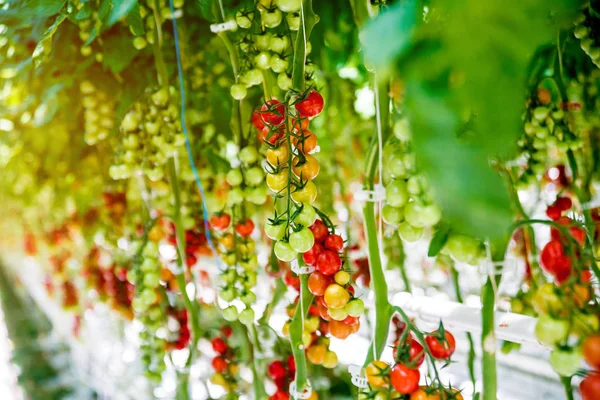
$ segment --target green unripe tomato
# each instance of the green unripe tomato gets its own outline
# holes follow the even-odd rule
[[[252,203],[257,205],[261,205],[265,203],[267,199],[267,191],[268,189],[264,186],[261,185],[254,188],[248,188],[246,194],[246,198]]]
[[[287,71],[288,65],[289,67],[289,62],[286,60],[281,58],[277,55],[273,55],[270,60],[270,68],[276,73],[281,73]]]
[[[235,187],[237,188],[234,188],[229,191],[227,201],[229,205],[236,205],[242,203],[244,199],[244,195],[243,190],[239,187]]]
[[[270,63],[271,57],[269,52],[265,51],[261,51],[258,55],[255,56],[254,61],[254,62],[259,69],[264,70],[269,69],[270,67]]]
[[[403,118],[398,120],[394,123],[393,130],[394,134],[399,140],[403,141],[407,141],[411,139],[411,132],[409,122],[407,118]]]
[[[553,349],[550,355],[550,363],[555,372],[559,375],[566,377],[570,377],[577,372],[581,365],[582,359],[582,355],[581,350],[577,349],[564,350],[558,349]]]
[[[143,278],[143,282],[145,286],[153,288],[159,285],[160,281],[160,275],[157,273],[146,273]]]
[[[395,226],[399,225],[402,221],[404,216],[403,210],[402,208],[394,207],[386,203],[382,209],[382,217],[385,223],[391,225]]]
[[[424,231],[423,228],[413,226],[406,221],[399,224],[398,231],[400,236],[403,241],[411,243],[417,241],[421,239]]]
[[[302,210],[295,218],[294,222],[301,225],[305,227],[309,227],[315,222],[317,218],[317,214],[314,208],[309,204],[303,204]]]
[[[226,180],[229,185],[233,187],[239,186],[242,182],[243,178],[242,174],[240,170],[236,168],[237,169],[232,169],[228,172],[226,176]]]
[[[248,307],[256,301],[256,295],[252,292],[249,291],[241,297],[241,301]]]
[[[402,207],[407,203],[409,199],[409,195],[407,189],[406,183],[401,180],[393,180],[386,188],[386,200],[389,205],[396,207]]]
[[[289,244],[294,251],[298,253],[302,253],[306,252],[312,248],[314,244],[314,236],[311,230],[306,227],[298,231],[291,234],[289,238]]]
[[[568,335],[569,329],[568,321],[564,320],[555,319],[548,315],[541,315],[536,323],[535,332],[537,340],[542,344],[553,347],[566,339]]]
[[[230,322],[236,321],[238,318],[238,311],[236,307],[232,305],[223,310],[222,311],[223,318],[227,321]]]
[[[301,0],[276,0],[276,4],[282,12],[293,13],[300,11],[301,5]]]
[[[291,31],[297,31],[299,30],[300,22],[300,15],[297,13],[288,13],[286,16],[286,20]]]
[[[242,100],[246,97],[247,93],[247,89],[245,85],[239,84],[235,84],[231,86],[230,91],[231,96],[236,100]]]
[[[236,295],[236,291],[233,287],[229,286],[226,286],[225,288],[221,290],[220,295],[220,296],[224,301],[229,302],[233,301],[235,299]]]
[[[236,22],[239,27],[243,29],[249,29],[252,25],[254,14],[252,13],[245,14],[240,11],[239,10],[236,14]]]
[[[241,162],[246,165],[250,165],[255,163],[258,159],[259,155],[257,150],[253,147],[249,146],[243,148],[240,152],[239,157]]]
[[[239,320],[242,324],[246,325],[250,325],[254,323],[255,315],[254,310],[251,308],[245,308],[239,315]]]
[[[292,248],[288,242],[279,241],[274,245],[274,250],[275,254],[279,260],[286,262],[290,262],[297,257],[297,252]],[[314,241],[314,236],[313,239]]]
[[[257,186],[264,182],[264,175],[262,169],[258,167],[253,167],[249,169],[246,172],[245,176],[247,184],[251,186]]]
[[[327,311],[328,315],[334,320],[339,321],[341,321],[348,317],[348,315],[349,315],[345,309],[346,308],[341,308],[337,309],[329,308]]]
[[[353,317],[357,317],[361,316],[364,312],[365,307],[364,304],[363,300],[359,299],[354,299],[349,302],[348,302],[344,308],[348,314],[348,315]]]
[[[406,169],[404,165],[403,158],[401,154],[394,153],[389,157],[388,162],[388,167],[391,173],[394,178],[404,178],[406,174]]]
[[[270,239],[275,240],[280,240],[285,236],[286,230],[286,226],[287,228],[285,221],[281,223],[276,225],[272,225],[269,221],[265,226],[265,233]]]
[[[261,19],[264,26],[268,28],[274,28],[280,25],[282,21],[283,17],[281,10],[275,9],[271,11],[261,11]]]

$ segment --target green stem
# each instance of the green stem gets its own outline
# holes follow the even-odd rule
[[[198,310],[196,306],[196,302],[192,302],[187,292],[186,285],[187,285],[184,273],[185,269],[185,262],[184,262],[186,243],[181,214],[181,200],[179,183],[176,170],[175,162],[175,158],[170,158],[167,165],[169,180],[171,185],[174,198],[174,209],[173,222],[175,226],[178,258],[177,260],[180,272],[175,276],[184,301],[184,304],[189,313],[192,330],[192,339],[190,349],[190,355],[188,359],[188,365],[192,361],[201,332],[200,331]]]
[[[272,298],[269,304],[267,305],[263,314],[258,322],[262,325],[268,325],[272,314],[274,310],[277,305],[284,297],[287,290],[287,285],[282,281],[284,280],[280,279],[276,279],[276,285],[274,290]]]
[[[188,387],[189,387],[189,373],[185,373],[177,372],[177,387],[175,400],[188,400],[190,399]]]
[[[257,342],[257,338],[255,334],[249,329],[245,326],[243,326],[244,335],[240,335],[242,336],[250,358],[248,362],[253,375],[253,387],[256,400],[264,399],[266,396],[266,392],[264,386],[264,377],[259,375],[258,370],[256,364],[257,361],[254,354],[255,344]]]
[[[470,333],[466,333],[467,339],[469,343],[468,364],[468,368],[469,376],[474,388],[476,383],[475,370],[475,360],[476,356],[474,346],[474,341],[472,336]],[[459,274],[453,264],[451,267],[451,272],[453,284],[455,291],[455,296],[458,302],[462,304],[464,302],[460,288],[459,281]]]
[[[163,40],[162,35],[162,28],[160,12],[160,7],[159,0],[154,0],[153,14],[155,22],[154,39],[153,49],[154,53],[155,63],[157,68],[159,85],[162,87],[168,87],[169,81],[169,77],[167,68],[164,59],[162,52],[162,44]]]
[[[572,386],[571,377],[561,377],[561,381],[564,387],[567,400],[572,400],[574,399],[573,394],[573,390]]]
[[[295,46],[293,64],[292,83],[294,89],[301,92],[305,89],[305,74],[306,48],[307,42],[315,25],[319,21],[319,17],[313,12],[312,4],[312,0],[302,0],[301,16],[301,22],[296,39]]]
[[[312,303],[313,297],[308,288],[308,275],[303,273],[300,277],[300,298],[290,325],[290,340],[293,354],[296,365],[296,372],[295,376],[296,388],[299,393],[307,387],[307,367],[305,349],[302,339],[304,328],[304,321],[310,305]]]
[[[365,367],[374,357],[379,358],[384,349],[389,331],[389,322],[392,315],[391,306],[388,299],[388,288],[383,269],[377,233],[377,226],[375,214],[375,203],[366,201],[363,207],[363,215],[368,252],[368,256],[371,279],[371,286],[375,296],[375,335],[364,363]],[[379,157],[379,150],[378,135],[376,130],[367,153],[367,159],[363,189],[369,191],[374,190]],[[387,121],[389,112],[388,103],[389,105],[388,91],[386,85],[376,81],[375,84],[380,86],[378,92],[380,97],[376,111],[380,116],[382,123],[382,146],[387,140],[389,133]]]

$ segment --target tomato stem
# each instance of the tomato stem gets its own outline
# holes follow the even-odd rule
[[[299,393],[307,387],[307,366],[305,348],[302,339],[304,327],[304,323],[310,304],[312,303],[313,297],[308,288],[308,275],[303,273],[300,277],[300,297],[292,320],[290,326],[290,340],[293,354],[296,366],[296,372],[295,376],[296,388]]]
[[[564,387],[567,400],[572,400],[574,399],[573,394],[573,390],[572,386],[571,377],[561,377],[561,381]]]

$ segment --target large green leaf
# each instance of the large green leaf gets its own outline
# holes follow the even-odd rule
[[[526,93],[526,71],[529,60],[539,46],[553,40],[561,24],[578,10],[578,2],[565,0],[506,0],[502,2],[438,0],[428,11],[426,23],[410,16],[419,15],[420,10],[413,10],[411,0],[403,2],[380,15],[362,34],[368,60],[381,72],[397,71],[406,82],[406,112],[412,124],[418,164],[430,180],[437,201],[441,204],[445,216],[454,228],[465,233],[493,239],[506,234],[512,219],[508,190],[500,177],[489,165],[492,158],[506,159],[513,156],[521,129],[521,114]]]
[[[56,19],[52,25],[45,31],[35,48],[32,57],[36,69],[50,53],[52,49],[52,39],[58,28],[67,18],[67,14],[60,14]]]
[[[112,72],[119,73],[128,66],[139,52],[133,47],[132,38],[123,32],[118,34],[107,36],[104,42],[104,50],[103,65],[108,68]]]

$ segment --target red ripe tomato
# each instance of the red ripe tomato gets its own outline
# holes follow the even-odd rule
[[[540,259],[542,267],[549,273],[554,273],[555,267],[558,260],[564,256],[564,249],[562,244],[559,240],[553,239],[544,246],[540,255]]]
[[[254,229],[254,224],[252,220],[248,218],[243,221],[241,221],[237,224],[236,225],[235,229],[238,234],[243,237],[247,237],[251,234]]]
[[[324,223],[320,220],[317,219],[309,228],[312,232],[316,243],[322,243],[326,238],[329,234],[329,232],[327,228]]]
[[[583,356],[587,364],[591,367],[596,369],[600,369],[600,334],[594,334],[589,336],[584,340],[582,348]]]
[[[188,268],[189,268],[193,267],[196,263],[197,261],[197,257],[192,254],[186,256],[186,264]]]
[[[438,333],[438,331],[434,331],[431,335],[426,336],[425,340],[431,354],[435,358],[440,360],[449,358],[453,354],[455,350],[455,339],[451,333],[445,330],[445,339],[442,343],[436,336]]]
[[[261,139],[266,142],[272,145],[275,145],[284,135],[281,133],[276,132],[272,133],[269,127],[264,127],[261,132]]]
[[[547,207],[546,214],[550,219],[555,221],[559,219],[561,217],[562,211],[557,205],[551,205]]]
[[[571,257],[566,256],[562,256],[557,259],[555,263],[554,268],[553,274],[556,282],[560,284],[566,282],[571,275],[572,269],[571,267],[572,263]]]
[[[410,336],[409,361],[417,367],[421,366],[424,361],[425,357],[425,353],[424,348],[414,337]]]
[[[570,233],[573,237],[579,244],[584,245],[586,238],[586,234],[584,230],[578,227],[572,227],[568,229]]]
[[[355,317],[349,316],[342,320],[342,322],[348,325],[354,325],[358,322],[359,318],[360,317]]]
[[[286,370],[285,366],[282,361],[277,360],[272,362],[271,362],[268,367],[268,373],[270,377],[274,380],[280,378],[282,378],[286,376]]]
[[[311,293],[316,296],[323,296],[327,287],[332,283],[331,278],[327,277],[318,271],[313,271],[310,275],[308,279],[308,288]]]
[[[228,365],[224,358],[218,356],[214,358],[213,359],[211,363],[211,364],[214,370],[219,373],[226,371]]]
[[[591,280],[592,275],[590,270],[588,269],[586,269],[581,272],[581,281],[585,283],[589,283]]]
[[[232,333],[232,328],[228,326],[223,326],[221,329],[221,331],[227,338],[231,337]]]
[[[396,391],[402,394],[410,394],[417,391],[419,387],[420,372],[418,370],[412,369],[402,364],[396,364],[392,369],[390,375],[392,385]]]
[[[349,335],[353,333],[353,329],[351,325],[348,325],[340,321],[331,320],[329,323],[329,330],[331,335],[339,339],[346,339]]]
[[[294,357],[292,356],[294,355],[290,355],[287,359],[287,365],[290,372],[290,374],[295,374],[296,370],[296,366]]]
[[[581,395],[583,400],[596,400],[600,399],[600,374],[596,373],[591,373],[584,378],[580,385],[580,389]]]
[[[287,391],[289,387],[289,378],[285,377],[281,377],[281,378],[274,379],[274,382],[278,390],[278,391],[282,391],[287,393]]]
[[[341,260],[339,256],[336,252],[329,250],[325,250],[318,256],[316,267],[318,271],[325,275],[333,275],[340,270],[342,264]]]
[[[316,148],[317,144],[317,140],[316,135],[312,132],[307,130],[302,133],[303,140],[299,140],[296,136],[292,137],[292,142],[297,149],[303,153],[307,154],[311,152]]]
[[[262,130],[265,126],[261,116],[261,112],[257,110],[254,110],[252,114],[251,121],[254,126],[259,130]]]
[[[318,306],[316,305],[311,305],[309,308],[309,315],[314,316],[320,316],[320,312]]]
[[[289,270],[288,270],[284,278],[285,283],[289,286],[294,288],[298,290],[300,287],[300,279],[293,271]]]
[[[298,119],[290,118],[290,124],[295,132],[306,132],[309,126],[309,119],[307,118]]]
[[[281,103],[277,99],[273,99],[266,102],[261,108],[261,118],[264,123],[268,125],[279,125],[284,121],[285,117],[285,105]]]
[[[339,252],[343,249],[344,245],[344,241],[342,237],[336,234],[332,234],[332,235],[327,236],[324,243],[325,248],[337,252]]]
[[[316,242],[315,242],[312,248],[308,251],[304,253],[303,254],[303,259],[306,264],[310,266],[316,266],[317,260],[318,260],[318,256],[324,251],[324,247],[320,244]]]
[[[305,99],[297,103],[295,106],[298,112],[301,117],[313,118],[319,115],[323,109],[324,102],[323,98],[320,93],[315,90],[311,90],[307,95]]]
[[[320,304],[318,306],[319,310],[319,314],[322,320],[327,321],[331,321],[331,318],[328,313],[328,309],[326,305]]]
[[[572,202],[570,198],[566,197],[561,197],[557,198],[554,204],[554,206],[558,207],[561,211],[565,211],[569,210],[572,206]]]
[[[269,400],[289,400],[290,398],[290,394],[284,391],[280,390],[279,389],[276,393],[269,397]]]
[[[212,347],[215,352],[222,355],[226,353],[228,348],[227,345],[223,339],[219,338],[213,338],[211,342]]]

